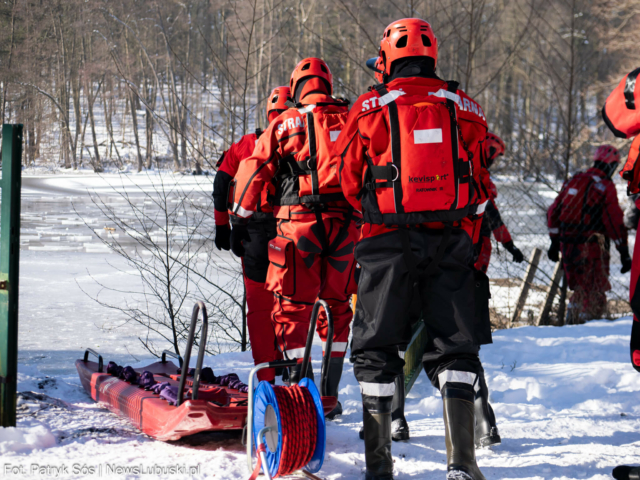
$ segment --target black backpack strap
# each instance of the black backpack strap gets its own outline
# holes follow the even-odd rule
[[[393,101],[386,104],[388,108],[390,127],[390,135],[392,158],[392,163],[397,171],[397,179],[400,180],[402,171],[401,160],[401,147],[399,127],[399,120],[397,104]],[[401,182],[393,182],[395,206],[396,206],[396,213],[405,213],[403,202],[403,194]],[[389,93],[385,84],[378,84],[373,87],[382,98]],[[375,173],[372,171],[372,175]]]
[[[306,166],[311,176],[312,188],[312,195],[319,195],[319,182],[317,168],[317,142],[313,111],[311,111],[306,113],[307,119],[308,138],[309,146],[309,157],[306,162],[298,162],[298,164],[302,163],[306,163]]]
[[[459,180],[461,176],[460,167],[459,136],[459,125],[457,120],[456,103],[448,95],[445,100],[450,117],[450,124],[452,157],[454,174],[454,178]],[[456,95],[457,95],[458,86],[458,82],[452,81],[447,81],[447,91]],[[458,209],[459,187],[456,187],[454,200],[451,205],[450,210]]]

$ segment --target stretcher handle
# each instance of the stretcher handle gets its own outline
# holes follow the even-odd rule
[[[84,362],[88,362],[89,353],[97,357],[98,359],[98,373],[102,373],[103,371],[103,357],[94,350],[88,347],[85,351],[83,360]]]
[[[176,406],[180,406],[183,400],[185,384],[188,374],[192,347],[195,339],[195,334],[199,313],[202,312],[202,327],[196,367],[194,374],[192,389],[192,399],[197,401],[200,378],[200,374],[202,367],[207,339],[208,327],[208,318],[205,303],[199,300],[194,307],[191,319],[191,323],[184,358],[184,367],[182,368],[178,392],[178,396]]]
[[[183,362],[183,361],[182,357],[174,352],[167,350],[163,350],[161,357],[161,363],[167,363],[166,357],[169,356],[174,358],[178,360],[179,362],[179,367],[182,368]]]
[[[310,320],[310,325],[300,375],[300,379],[305,377],[307,372],[313,339],[318,317],[320,312],[320,307],[323,308],[326,314],[328,327],[327,336],[322,363],[321,392],[321,396],[325,396],[327,389],[329,364],[331,355],[332,348],[334,327],[333,320],[330,308],[328,304],[325,300],[319,299],[314,305]]]

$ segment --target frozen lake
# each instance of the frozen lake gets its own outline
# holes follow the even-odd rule
[[[86,347],[94,348],[120,363],[131,363],[151,356],[138,339],[147,335],[146,329],[121,312],[105,307],[104,303],[116,305],[131,301],[142,288],[140,272],[121,256],[114,253],[106,243],[115,244],[133,258],[147,258],[151,254],[135,239],[142,223],[148,224],[149,238],[162,242],[164,235],[161,222],[165,208],[158,200],[166,201],[167,209],[175,209],[176,225],[170,229],[168,241],[172,248],[182,248],[188,239],[204,264],[212,261],[226,264],[236,270],[239,264],[230,254],[211,251],[214,218],[204,218],[195,234],[182,222],[181,199],[188,195],[195,207],[205,211],[211,207],[212,178],[177,175],[117,175],[68,175],[23,177],[21,228],[19,359],[20,364],[38,367],[45,374],[67,374],[75,372],[74,362]],[[103,304],[95,302],[98,297]]]

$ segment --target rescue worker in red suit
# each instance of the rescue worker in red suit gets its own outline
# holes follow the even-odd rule
[[[640,87],[636,81],[640,71],[639,67],[625,76],[607,99],[602,110],[603,119],[614,135],[620,138],[630,138],[635,137],[631,145],[627,161],[619,174],[628,182],[627,193],[633,196],[630,200],[635,203],[636,211],[640,206],[640,161],[640,135],[640,108]],[[638,226],[638,217],[635,218],[636,239],[631,269],[630,302],[634,316],[630,344],[630,353],[632,365],[636,370],[640,372],[640,291],[638,280],[640,273],[640,243],[637,236]],[[624,466],[618,466],[613,471],[613,477],[618,480],[640,479],[640,467]],[[627,219],[633,221],[632,217]]]
[[[595,150],[593,167],[585,172],[578,173],[565,183],[560,193],[548,211],[548,227],[552,243],[547,256],[553,261],[557,263],[561,251],[563,265],[569,288],[574,292],[570,300],[567,313],[567,323],[577,323],[596,318],[601,318],[606,308],[606,292],[612,288],[609,282],[610,242],[613,241],[621,256],[622,266],[621,274],[630,271],[631,265],[627,241],[627,231],[623,221],[623,213],[618,202],[616,189],[611,178],[619,164],[620,158],[618,150],[609,145],[603,145]]]
[[[484,375],[484,369],[480,367],[475,399],[475,412],[476,416],[475,439],[476,448],[482,448],[496,445],[501,443],[494,412],[489,402],[489,391]],[[504,153],[504,144],[501,139],[493,134],[489,133],[484,143],[484,157],[482,182],[485,189],[485,195],[491,200],[486,205],[485,215],[476,221],[481,221],[480,240],[488,223],[486,217],[489,206],[497,195],[497,191],[490,179],[488,169],[496,158]],[[395,388],[391,410],[391,435],[393,441],[402,441],[410,439],[410,429],[404,413],[405,397],[405,376],[403,372],[395,378]],[[373,57],[366,62],[367,67],[373,70],[375,79],[379,84],[384,83],[381,57]],[[422,314],[419,299],[416,295],[409,315],[411,323],[419,320]],[[501,220],[498,210],[494,208],[494,213],[497,217],[492,218],[496,225],[500,224],[508,236],[509,234]],[[520,255],[513,259],[522,261],[522,254],[511,242],[510,246]],[[360,439],[364,440],[364,429],[362,426],[359,432]],[[486,260],[488,267],[491,245],[489,241],[489,248]],[[502,233],[500,227],[496,227],[497,235]],[[491,236],[491,228],[487,226],[488,232],[487,237]],[[480,252],[478,240],[476,244],[476,252]],[[398,355],[403,356],[406,351],[400,350]],[[486,267],[481,271],[486,274]]]
[[[377,85],[357,100],[350,112],[348,121],[334,149],[334,157],[344,194],[356,210],[362,211],[364,222],[355,255],[361,269],[353,331],[352,354],[355,358],[354,371],[362,392],[366,471],[366,479],[393,479],[393,460],[391,454],[391,414],[396,377],[402,373],[404,362],[397,352],[410,341],[411,321],[409,311],[415,294],[420,297],[428,338],[423,364],[432,384],[441,391],[443,397],[448,478],[484,480],[475,460],[474,435],[474,399],[480,365],[478,354],[480,344],[490,341],[491,331],[479,331],[476,319],[476,280],[472,264],[474,235],[477,224],[473,216],[487,203],[478,186],[481,163],[480,149],[488,131],[484,114],[480,106],[459,89],[457,82],[445,82],[436,76],[437,42],[430,25],[426,21],[411,18],[397,21],[385,28],[380,49],[384,68],[383,85]],[[482,288],[488,290],[488,281]]]
[[[272,208],[267,201],[268,183],[261,193],[261,200],[256,212],[247,226],[248,239],[243,246],[245,253],[242,260],[247,306],[247,323],[253,358],[256,365],[282,358],[276,347],[275,335],[271,320],[271,314],[273,306],[273,294],[264,287],[269,264],[268,253],[268,242],[275,238],[277,224],[272,212]],[[230,232],[228,207],[230,188],[242,162],[249,158],[262,132],[258,129],[255,133],[245,135],[224,152],[217,164],[218,171],[215,178],[213,196],[216,228],[215,235],[215,245],[220,250],[230,250]],[[267,101],[267,117],[270,122],[289,107],[284,104],[291,99],[288,87],[278,87],[273,90]],[[275,382],[275,369],[263,369],[258,372],[258,379]]]
[[[278,116],[260,138],[252,156],[242,164],[237,175],[232,216],[231,248],[237,254],[241,254],[240,241],[245,238],[247,221],[254,215],[264,184],[275,182],[275,192],[273,197],[274,213],[278,220],[277,237],[269,243],[269,267],[266,286],[276,296],[272,317],[279,349],[287,359],[302,359],[313,305],[318,298],[326,300],[331,309],[334,322],[334,336],[328,375],[328,391],[323,394],[337,397],[352,317],[349,298],[355,291],[353,248],[358,237],[355,212],[344,197],[336,176],[330,166],[332,146],[346,122],[348,103],[332,97],[332,76],[325,62],[317,58],[307,58],[297,65],[291,76],[290,87],[296,106]],[[318,322],[317,330],[324,344],[327,339],[327,326],[324,311]],[[306,374],[313,378],[312,372],[300,373],[300,364],[290,372],[290,380],[295,383]],[[341,414],[342,408],[339,402],[328,418]]]
[[[482,177],[482,185],[486,193],[489,198],[482,221],[479,241],[476,245],[476,255],[475,268],[486,273],[489,265],[492,251],[491,234],[503,245],[505,249],[511,253],[514,262],[519,263],[524,262],[524,255],[514,244],[511,234],[502,220],[500,213],[495,202],[498,195],[497,189],[490,177],[489,170],[498,156],[504,155],[505,149],[505,144],[498,136],[492,133],[488,133],[485,142],[484,151],[485,155],[486,171]]]

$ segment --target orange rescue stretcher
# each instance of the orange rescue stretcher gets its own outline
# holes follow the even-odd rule
[[[167,382],[178,387],[178,398],[173,406],[158,395],[105,372],[103,357],[93,349],[86,349],[83,358],[76,360],[75,364],[83,387],[96,402],[113,412],[129,419],[131,423],[144,433],[160,441],[175,441],[185,436],[208,431],[243,430],[247,422],[248,408],[248,394],[229,387],[199,382],[205,351],[204,344],[200,344],[195,371],[191,377],[188,368],[199,315],[202,311],[202,329],[200,338],[207,338],[208,322],[206,308],[203,302],[198,302],[194,307],[184,360],[172,352],[166,350],[162,353],[161,360],[144,367],[134,369],[140,375],[144,370],[151,372],[157,382]],[[322,401],[325,415],[337,406],[337,397],[322,395]],[[297,364],[296,359],[275,361],[268,364],[268,368],[291,367]],[[326,371],[325,367],[321,391],[326,391]],[[326,345],[325,362],[330,358],[330,345]],[[167,360],[167,356],[177,358],[179,365]],[[333,325],[329,325],[329,338],[332,338]],[[97,357],[97,362],[89,361],[89,355]],[[190,398],[185,398],[185,391],[191,392]],[[311,329],[315,326],[315,319],[311,319]],[[254,386],[251,380],[249,389]]]

